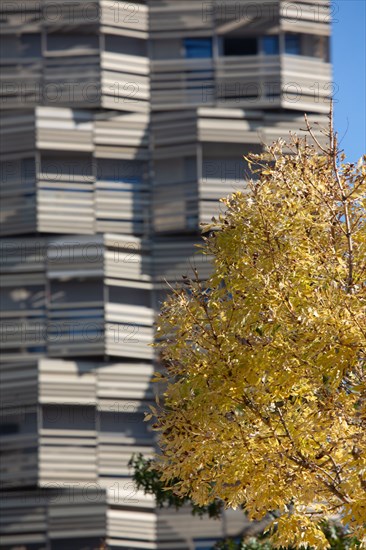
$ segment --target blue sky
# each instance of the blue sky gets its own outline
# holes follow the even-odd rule
[[[339,139],[342,140],[341,146],[345,151],[349,162],[356,162],[361,155],[366,153],[366,42],[365,34],[366,22],[366,0],[335,0],[333,4],[333,22],[331,55],[334,68],[333,76],[335,96],[335,127],[339,134]]]

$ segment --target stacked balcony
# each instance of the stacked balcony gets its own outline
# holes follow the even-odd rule
[[[1,229],[3,234],[10,235],[38,232],[45,233],[69,233],[92,234],[105,231],[132,234],[141,234],[147,231],[148,215],[148,121],[146,115],[137,113],[111,114],[105,112],[96,114],[88,110],[48,107],[39,107],[27,112],[12,111],[5,115],[1,136],[3,140],[1,190],[2,197],[1,214]],[[23,127],[21,137],[18,130]]]
[[[200,224],[211,222],[212,217],[224,211],[218,199],[245,188],[245,181],[253,177],[243,157],[248,152],[258,153],[262,151],[265,143],[271,143],[278,138],[287,138],[289,130],[297,131],[304,126],[303,115],[288,112],[284,114],[238,109],[200,107],[195,110],[181,112],[177,114],[155,113],[152,119],[152,125],[154,136],[153,164],[154,170],[154,181],[152,197],[153,212],[152,216],[154,231],[158,234],[189,233],[193,234],[200,230]],[[320,130],[327,125],[327,118],[323,115],[313,115],[312,121],[318,123],[315,132],[320,141],[325,140]]]
[[[28,378],[30,373],[37,388],[31,405],[19,405],[19,401],[11,402],[9,396],[4,400],[2,414],[3,433],[1,439],[3,454],[1,470],[1,481],[4,488],[19,487],[19,482],[24,487],[63,487],[69,485],[80,486],[86,483],[96,483],[102,488],[112,490],[117,478],[129,482],[131,473],[127,463],[134,452],[141,452],[147,456],[153,452],[153,444],[148,425],[143,422],[143,412],[154,399],[150,384],[153,368],[147,363],[108,363],[101,361],[70,361],[59,359],[43,359],[28,367]],[[2,382],[8,388],[19,382],[19,378],[9,377]],[[22,397],[22,388],[18,387],[17,395]]]
[[[126,237],[119,234],[106,234],[105,236],[56,238],[23,241],[3,240],[4,267],[3,278],[4,308],[2,328],[3,361],[15,362],[38,359],[45,356],[56,357],[101,356],[129,357],[140,359],[152,359],[153,351],[147,344],[152,341],[154,314],[152,309],[150,260],[139,239]]]
[[[287,109],[301,111],[327,112],[329,108],[329,98],[333,90],[331,82],[331,66],[329,62],[329,25],[331,10],[329,2],[295,2],[290,4],[283,1],[263,2],[257,5],[247,0],[240,2],[208,2],[201,4],[194,2],[152,2],[150,11],[151,45],[151,102],[154,110],[185,109],[202,105],[209,107],[214,105],[231,108],[260,109]]]
[[[146,42],[147,34],[147,7],[137,3],[124,4],[108,1],[82,2],[78,1],[59,2],[43,1],[34,3],[33,10],[18,2],[5,2],[2,10],[4,34],[4,58],[2,62],[3,82],[0,94],[4,108],[10,109],[40,105],[100,108],[147,112],[149,103],[149,65]]]
[[[51,105],[142,112],[152,110],[185,109],[201,105],[227,105],[231,107],[303,110],[318,112],[328,112],[329,98],[333,91],[329,58],[329,26],[331,11],[329,2],[264,2],[256,7],[251,1],[221,3],[177,2],[120,3],[101,1],[84,3],[72,1],[63,5],[46,1],[38,4],[38,13],[27,12],[27,23],[19,34],[19,18],[15,18],[16,2],[11,13],[11,2],[4,7],[4,83],[2,87],[2,106],[11,109],[24,105]]]

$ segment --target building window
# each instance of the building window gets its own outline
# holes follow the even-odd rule
[[[14,435],[19,433],[19,425],[16,423],[2,423],[4,424],[0,424],[0,434],[1,436],[5,436]]]
[[[224,48],[223,48],[225,56],[235,56],[256,55],[258,52],[258,42],[256,38],[232,38],[226,37],[223,44]]]
[[[125,287],[115,286],[109,286],[109,297],[108,302],[112,303],[121,304],[128,306],[137,307],[151,307],[151,291],[145,289]],[[131,257],[130,261],[138,262],[137,252],[138,253],[137,249],[131,248]]]
[[[45,404],[42,408],[42,426],[44,429],[65,430],[71,431],[76,430],[94,431],[96,423],[96,408],[92,405],[57,404]]]
[[[116,35],[105,34],[105,50],[112,53],[115,53],[131,55],[143,57],[147,56],[147,41],[143,39],[136,38],[128,36],[128,37]]]
[[[295,55],[300,55],[301,53],[300,40],[300,35],[298,34],[292,34],[286,33],[285,36],[285,52],[286,54]]]
[[[38,57],[42,56],[41,40],[41,36],[37,34],[31,34],[25,33],[20,38],[21,48],[21,52],[23,57]]]
[[[329,37],[319,36],[317,37],[311,37],[312,41],[312,56],[321,59],[326,62],[329,62]]]
[[[279,38],[280,37],[272,35],[274,36],[264,36],[262,39],[262,52],[266,55],[278,55],[279,53]]]
[[[47,34],[47,52],[58,52],[65,51],[69,52],[76,51],[81,49],[90,51],[94,50],[98,50],[99,44],[99,37],[95,34],[69,33],[61,33],[59,32],[55,33]]]
[[[212,38],[184,38],[185,58],[212,58]]]

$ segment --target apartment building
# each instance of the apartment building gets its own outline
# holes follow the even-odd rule
[[[244,186],[248,173],[242,154],[262,150],[263,145],[302,127],[305,110],[313,121],[324,125],[333,88],[329,55],[331,7],[327,0],[203,1],[199,0],[93,1],[10,0],[1,4],[2,52],[1,204],[2,300],[1,432],[2,550],[95,550],[104,546],[111,550],[208,550],[219,537],[240,533],[244,520],[240,512],[227,512],[224,521],[194,519],[187,510],[156,509],[153,498],[135,490],[127,463],[134,452],[150,456],[155,449],[154,435],[143,419],[156,390],[149,382],[159,363],[153,347],[154,319],[167,290],[166,281],[174,282],[196,265],[203,279],[210,271],[210,261],[197,255],[201,224],[220,211],[218,199]]]

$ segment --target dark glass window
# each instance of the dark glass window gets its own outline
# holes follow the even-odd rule
[[[94,406],[63,405],[48,404],[43,406],[42,410],[43,428],[47,429],[70,430],[95,430],[95,420],[96,412]]]
[[[0,435],[6,436],[9,435],[13,435],[19,433],[19,428],[18,424],[7,424],[3,423],[5,424],[0,424]]]
[[[319,36],[317,37],[312,37],[312,41],[313,49],[311,55],[317,58],[319,58],[326,62],[329,62],[329,37]]]
[[[22,54],[22,56],[27,57],[38,57],[42,55],[41,40],[41,36],[37,34],[29,34],[27,33],[22,35],[20,39]]]
[[[22,181],[27,181],[31,180],[31,181],[35,179],[36,173],[35,161],[34,158],[26,158],[21,160],[21,173]]]
[[[264,54],[267,55],[278,55],[279,53],[279,37],[277,36],[264,36],[262,39],[262,49]]]
[[[64,539],[52,539],[52,550],[63,550],[66,548],[69,550],[92,550],[100,547],[100,538],[98,537],[92,538],[85,536],[83,538],[79,538],[72,540],[70,538]],[[98,503],[101,502],[101,491],[97,489],[94,495],[93,490],[93,483],[90,486],[90,492],[88,488],[87,490],[87,497],[84,496],[84,489],[82,494],[84,499],[90,499],[90,500]],[[88,485],[84,485],[87,489]],[[27,548],[31,548],[31,547],[27,545]],[[40,545],[35,548],[40,548]]]
[[[114,53],[118,53],[131,55],[142,56],[143,57],[147,55],[147,44],[146,40],[137,38],[106,34],[105,37],[105,50]]]
[[[212,57],[212,38],[184,38],[185,56],[187,58],[208,58]]]
[[[300,40],[300,35],[296,34],[285,34],[285,53],[293,55],[300,55],[301,53]]]
[[[113,303],[136,306],[142,306],[149,307],[151,304],[151,292],[148,290],[114,286],[109,286],[109,301]],[[131,256],[130,260],[137,262],[138,260],[138,256],[139,250],[131,248]],[[133,257],[134,253],[136,255],[134,259]]]
[[[32,33],[26,33],[17,36],[15,35],[2,35],[0,38],[0,56],[5,58],[24,57],[28,58],[37,57],[41,57],[42,53],[41,42],[41,38],[40,34]]]
[[[50,51],[64,51],[62,50],[70,51],[81,48],[90,50],[91,49],[97,49],[99,45],[99,40],[96,34],[68,33],[58,33],[52,33],[47,35],[47,50]]]
[[[230,38],[226,37],[228,38],[224,38],[224,56],[235,56],[256,55],[258,52],[258,42],[256,38]]]
[[[102,159],[98,159],[97,170],[97,174],[98,180],[107,181],[115,183],[125,182],[126,183],[142,183],[144,171],[146,168],[143,163],[132,160]],[[117,185],[112,189],[118,190]]]

